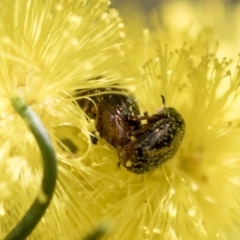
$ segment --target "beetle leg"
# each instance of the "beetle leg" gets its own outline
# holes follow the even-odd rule
[[[127,116],[127,120],[132,121],[138,121],[139,120],[138,116],[139,117],[138,115],[134,115],[128,114]]]
[[[136,121],[143,120],[148,120],[152,118],[153,117],[149,116],[147,112],[144,112],[144,115],[130,116],[129,115],[128,120]]]
[[[120,168],[122,164],[120,163],[122,162],[118,161],[117,166],[119,168]]]
[[[133,136],[137,138],[138,136],[145,133],[149,131],[149,128],[150,124],[142,124],[140,128],[136,130],[131,132],[131,136]]]
[[[91,141],[94,145],[96,145],[98,141],[98,137],[97,139],[96,135],[94,130],[90,135]]]

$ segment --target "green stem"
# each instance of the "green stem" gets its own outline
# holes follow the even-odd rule
[[[44,166],[42,183],[40,191],[38,195],[29,209],[18,223],[5,238],[5,240],[19,240],[24,239],[31,233],[38,223],[44,214],[50,202],[53,195],[56,183],[57,175],[57,162],[54,149],[50,139],[47,132],[39,118],[36,113],[23,102],[23,100],[17,97],[13,97],[11,100],[12,106],[25,121],[28,125],[38,144],[42,155]]]

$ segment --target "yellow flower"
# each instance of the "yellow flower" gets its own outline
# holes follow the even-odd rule
[[[239,157],[239,118],[238,114],[239,90],[239,67],[229,59],[218,57],[227,52],[226,49],[232,48],[230,52],[237,51],[230,45],[236,40],[237,32],[223,38],[223,51],[221,43],[219,48],[211,42],[214,37],[213,31],[200,21],[196,16],[202,9],[187,1],[181,1],[181,4],[176,1],[170,2],[165,9],[163,6],[161,13],[170,9],[177,12],[167,11],[165,22],[165,33],[161,28],[150,32],[146,29],[133,38],[139,44],[135,52],[137,60],[143,61],[146,49],[150,48],[147,52],[152,58],[143,65],[144,73],[143,78],[137,82],[135,94],[143,110],[147,110],[151,114],[161,107],[161,93],[166,99],[166,105],[177,109],[183,116],[186,122],[186,134],[178,153],[160,169],[140,177],[138,182],[131,176],[125,188],[127,197],[118,205],[119,209],[124,206],[124,216],[127,223],[125,229],[118,230],[117,239],[238,239],[240,232],[238,228],[238,222],[240,210],[239,203],[240,168]],[[179,9],[176,5],[188,10],[188,15],[198,23],[193,27],[179,24],[177,20],[170,26],[166,20],[174,19]],[[167,46],[161,45],[157,47],[157,54],[151,54],[156,45],[150,46],[153,42],[159,39],[161,43],[167,42]],[[223,4],[220,1],[219,5],[214,6],[214,11],[222,10],[226,15],[231,13],[223,11]],[[175,46],[183,44],[183,40],[188,42],[179,49],[175,50]],[[209,22],[213,20],[207,12],[204,16]],[[219,21],[217,26],[222,26],[223,22]],[[132,228],[139,229],[133,232]],[[234,23],[235,17],[230,22]]]
[[[237,239],[240,234],[238,223],[240,212],[238,195],[240,182],[239,143],[238,91],[239,75],[238,68],[228,72],[230,60],[217,58],[216,49],[206,44],[205,38],[199,38],[196,32],[185,46],[172,52],[171,42],[175,47],[174,35],[144,30],[144,38],[133,39],[135,51],[125,44],[124,26],[115,11],[108,9],[107,1],[89,0],[51,0],[46,2],[26,0],[10,2],[6,0],[0,3],[0,125],[0,170],[0,207],[1,239],[9,232],[28,208],[38,191],[42,174],[41,158],[37,145],[28,129],[12,108],[9,100],[14,93],[23,98],[41,118],[54,143],[59,163],[58,181],[54,197],[47,212],[32,234],[30,239],[76,239],[84,235],[105,218],[116,223],[107,239]],[[136,175],[117,166],[118,158],[116,150],[101,138],[96,146],[91,144],[90,133],[94,128],[94,121],[89,121],[79,106],[75,103],[77,90],[111,86],[116,84],[133,90],[142,111],[148,111],[151,115],[161,108],[161,93],[166,99],[166,105],[177,109],[186,121],[186,134],[177,154],[162,167],[143,175]],[[168,46],[159,45],[155,54],[155,39],[162,36],[169,41]],[[134,32],[142,32],[141,26],[137,24]],[[183,45],[182,36],[177,44]],[[129,81],[136,77],[134,84]]]
[[[1,191],[0,202],[0,220],[1,224],[0,235],[1,240],[13,228],[27,210],[39,190],[42,174],[42,162],[40,152],[30,131],[11,106],[10,99],[13,95],[19,95],[38,114],[50,135],[56,148],[59,162],[59,178],[54,198],[48,212],[31,236],[34,239],[58,239],[61,235],[62,239],[75,239],[84,234],[91,229],[94,223],[87,209],[84,214],[79,210],[86,208],[87,199],[83,200],[86,191],[85,182],[71,166],[76,166],[84,172],[86,168],[81,160],[91,145],[88,131],[89,125],[83,112],[75,102],[74,96],[77,89],[92,88],[119,83],[119,79],[128,74],[126,65],[124,65],[124,38],[123,25],[116,11],[108,8],[108,1],[100,0],[32,1],[6,1],[0,2],[0,60],[1,64],[0,77],[0,154],[0,187]],[[62,128],[66,128],[64,138],[73,131],[75,138],[83,142],[78,156],[69,153],[60,141]],[[102,76],[101,82],[97,79]]]
[[[166,105],[176,108],[184,117],[186,124],[186,132],[184,140],[177,154],[160,169],[151,174],[145,176],[147,181],[138,187],[149,194],[142,194],[142,199],[148,199],[146,205],[139,203],[138,208],[143,210],[144,221],[141,225],[150,239],[231,239],[235,236],[239,236],[238,221],[240,211],[238,198],[240,181],[239,177],[240,167],[239,159],[240,153],[238,145],[239,123],[239,119],[233,107],[239,99],[238,88],[239,76],[238,69],[231,74],[227,72],[229,63],[227,59],[219,60],[213,50],[207,49],[209,53],[201,56],[201,60],[192,50],[185,47],[170,55],[167,48],[160,48],[157,57],[149,61],[144,67],[146,74],[144,80],[139,82],[139,87],[135,92],[144,109],[149,109],[149,114],[154,113],[160,104],[160,93],[166,97]]]

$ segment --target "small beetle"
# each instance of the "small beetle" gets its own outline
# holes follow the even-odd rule
[[[127,96],[125,91],[123,91],[119,94],[105,93],[109,91],[117,90],[112,88],[103,88],[88,91],[87,94],[103,93],[101,95],[90,97],[95,102],[96,106],[89,100],[84,101],[82,100],[77,101],[89,117],[95,119],[95,125],[97,130],[106,141],[117,149],[119,160],[119,164],[123,166],[128,170],[136,174],[142,174],[154,170],[172,157],[177,151],[182,141],[185,131],[185,124],[183,119],[179,113],[173,108],[165,108],[165,98],[162,95],[163,109],[150,117],[146,111],[141,117],[139,108],[133,97]],[[147,120],[147,123],[141,124],[141,120]],[[92,138],[93,144],[95,140],[97,140]]]
[[[165,108],[165,100],[163,96],[162,97],[164,108],[157,113],[150,116],[145,112],[144,116],[132,117],[132,119],[141,120],[146,119],[147,123],[139,126],[138,130],[132,131],[132,140],[125,145],[119,146],[117,148],[119,159],[120,164],[124,166],[127,170],[135,173],[140,174],[151,171],[155,169],[171,158],[177,151],[182,141],[185,131],[185,124],[183,119],[179,113],[173,108]]]
[[[95,119],[95,125],[97,130],[100,134],[100,136],[106,140],[110,144],[116,148],[123,145],[128,144],[130,140],[131,132],[137,130],[141,124],[141,120],[135,119],[131,120],[131,118],[140,114],[139,108],[136,102],[133,97],[126,95],[126,91],[119,91],[119,94],[107,93],[105,92],[112,91],[117,91],[117,89],[111,88],[101,88],[97,89],[91,90],[86,93],[89,94],[102,93],[101,95],[90,97],[96,103],[97,109],[92,102],[88,100],[84,102],[78,101],[79,104],[84,110],[89,117]]]

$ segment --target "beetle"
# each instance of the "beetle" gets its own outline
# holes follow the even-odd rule
[[[163,109],[152,115],[150,115],[146,112],[142,115],[140,115],[140,111],[137,103],[132,96],[126,95],[126,91],[119,92],[119,94],[107,93],[111,91],[117,90],[113,88],[101,88],[88,91],[87,94],[101,94],[91,97],[95,104],[88,100],[83,104],[82,99],[79,103],[87,114],[90,117],[95,119],[95,126],[101,137],[105,139],[110,144],[117,149],[119,160],[119,165],[136,174],[142,174],[154,170],[171,158],[177,151],[183,139],[185,131],[185,123],[183,117],[172,107],[165,108],[165,99],[162,95]],[[142,124],[141,120],[147,120],[147,123]],[[92,138],[93,144],[95,140]]]
[[[132,132],[138,129],[141,124],[141,120],[133,117],[140,115],[140,111],[137,103],[133,97],[129,95],[127,91],[124,90],[120,91],[114,88],[99,88],[85,92],[85,95],[90,94],[99,94],[101,95],[92,96],[91,98],[95,104],[88,100],[87,99],[84,103],[83,100],[78,101],[79,104],[90,118],[95,118],[95,126],[101,137],[105,139],[111,145],[116,148],[122,146],[126,144],[130,141],[130,137]],[[119,94],[107,93],[111,91],[118,91]],[[96,139],[92,138],[92,142],[96,144]]]
[[[142,116],[132,117],[132,120],[141,120],[146,119],[147,123],[139,126],[139,128],[131,132],[132,134],[131,141],[124,145],[117,147],[118,154],[119,158],[119,163],[123,166],[128,170],[136,174],[140,174],[148,172],[154,170],[171,158],[177,151],[181,143],[184,136],[185,130],[185,124],[184,120],[180,114],[173,108],[165,108],[165,100],[162,95],[163,109],[154,114],[150,116],[146,113]]]

